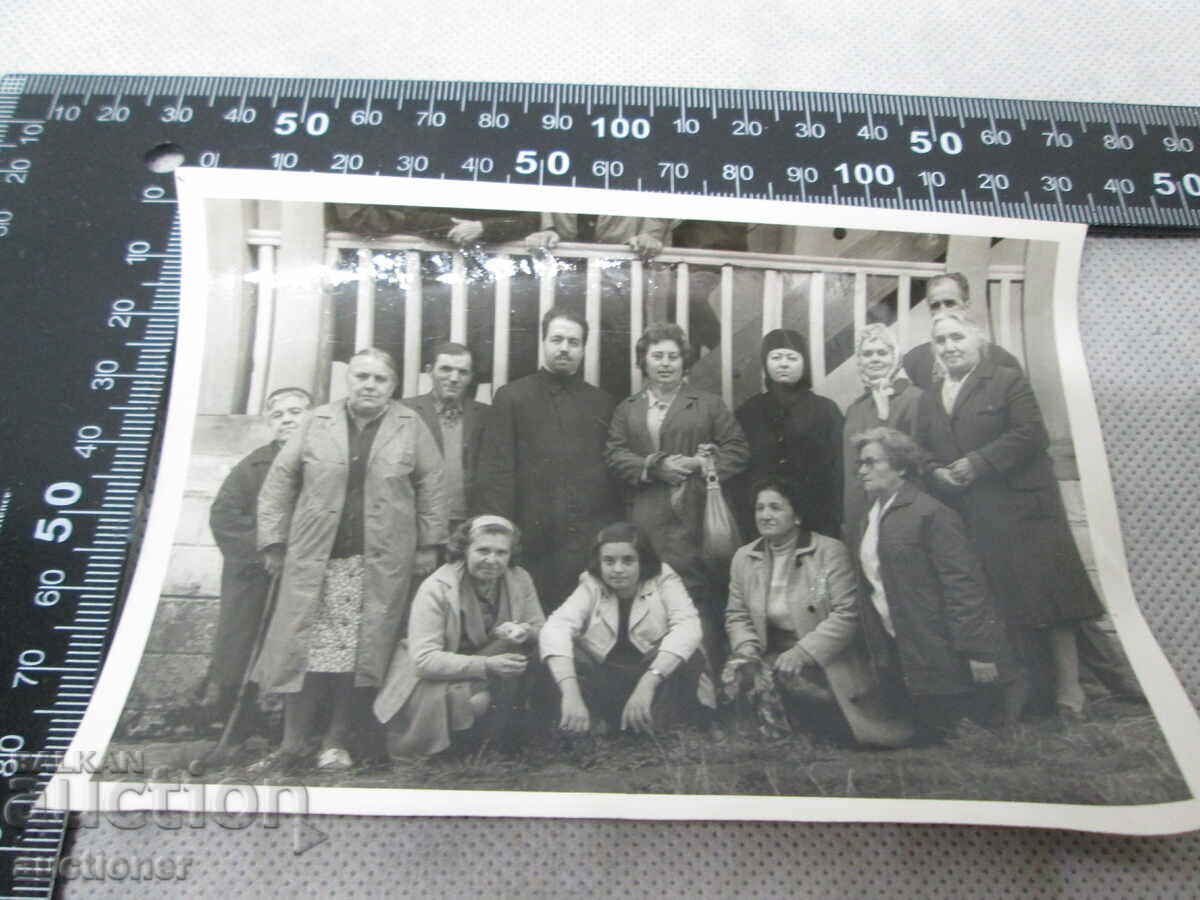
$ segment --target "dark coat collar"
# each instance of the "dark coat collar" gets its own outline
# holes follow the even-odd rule
[[[996,374],[997,366],[990,354],[981,351],[981,358],[974,370],[968,375],[956,398],[952,414],[957,412],[966,400],[983,387]]]

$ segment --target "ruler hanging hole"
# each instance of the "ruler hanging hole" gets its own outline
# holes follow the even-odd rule
[[[161,174],[170,173],[185,162],[185,154],[181,147],[173,143],[168,142],[156,145],[146,152],[143,157],[145,164],[150,171]]]

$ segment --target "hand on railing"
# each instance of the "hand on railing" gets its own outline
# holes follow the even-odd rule
[[[634,252],[645,258],[649,258],[655,256],[663,250],[663,245],[662,241],[648,234],[642,233],[629,238],[626,242],[627,246]]]
[[[482,221],[451,218],[456,223],[447,234],[447,239],[460,247],[477,243],[483,233],[484,227]]]
[[[525,239],[526,248],[531,251],[549,251],[554,249],[558,244],[560,240],[559,235],[552,229],[547,229],[529,234]]]

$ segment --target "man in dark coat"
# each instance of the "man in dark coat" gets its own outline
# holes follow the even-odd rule
[[[586,567],[592,539],[599,529],[617,518],[617,491],[606,466],[604,452],[609,424],[615,404],[610,395],[584,381],[579,371],[588,337],[588,324],[570,311],[555,306],[542,319],[544,368],[497,390],[484,435],[475,479],[473,512],[501,514],[518,524],[522,532],[522,563],[532,576],[544,609],[551,612],[567,598]]]
[[[433,382],[430,393],[402,400],[405,404],[420,414],[434,437],[445,461],[444,488],[449,526],[451,532],[468,517],[469,505],[489,405],[475,401],[469,395],[474,376],[473,355],[469,348],[460,343],[444,342],[435,348],[426,370]]]
[[[963,273],[951,272],[935,276],[927,281],[925,299],[931,317],[950,310],[970,311],[970,300],[969,283]],[[914,347],[904,356],[903,367],[912,383],[922,390],[929,390],[935,381],[940,380],[935,373],[935,360],[931,342],[925,342]],[[998,366],[1012,368],[1023,374],[1019,360],[1004,348],[989,343],[983,353]]]
[[[210,527],[223,558],[218,620],[209,670],[196,691],[206,702],[201,717],[211,723],[225,720],[231,711],[251,657],[269,592],[270,578],[262,564],[256,545],[257,498],[264,479],[278,451],[299,425],[311,406],[311,396],[303,388],[285,387],[272,392],[267,398],[264,417],[271,431],[271,441],[253,451],[234,466],[222,484],[210,509]],[[245,708],[253,708],[253,697],[249,697]]]

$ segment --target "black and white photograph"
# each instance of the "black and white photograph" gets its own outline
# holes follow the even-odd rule
[[[185,287],[167,427],[143,551],[113,651],[73,749],[138,760],[173,783],[303,786],[313,813],[958,822],[1150,833],[1197,827],[1196,715],[1138,611],[1126,568],[1104,448],[1074,318],[1083,226],[746,200],[393,179],[187,170],[179,171]],[[91,801],[111,805],[121,772],[94,774]],[[67,774],[71,806],[89,802]],[[154,804],[150,794],[119,800],[124,807]]]

